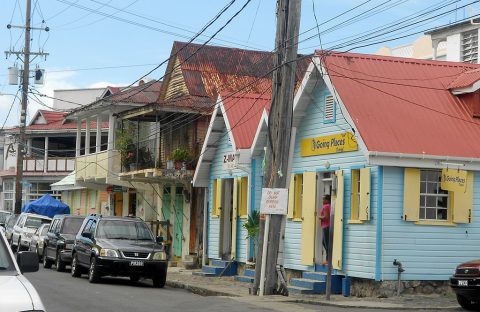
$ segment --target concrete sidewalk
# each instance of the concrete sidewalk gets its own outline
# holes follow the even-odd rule
[[[193,270],[187,270],[177,267],[170,267],[167,278],[167,286],[184,289],[203,296],[223,296],[234,297],[235,300],[271,304],[271,302],[284,303],[299,303],[319,305],[328,305],[349,308],[371,308],[394,309],[414,309],[437,310],[454,309],[459,307],[453,294],[445,295],[402,295],[398,297],[383,298],[367,297],[369,298],[346,297],[339,295],[332,295],[330,301],[325,300],[325,295],[309,295],[293,294],[289,296],[269,296],[261,298],[257,296],[253,296],[249,295],[249,290],[250,284],[236,281],[231,277],[205,277],[192,275]]]

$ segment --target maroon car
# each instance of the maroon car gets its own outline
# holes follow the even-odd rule
[[[469,262],[463,263],[457,266],[455,273],[450,279],[450,285],[456,294],[458,303],[465,309],[469,310],[473,310],[480,311],[480,260],[474,260]]]

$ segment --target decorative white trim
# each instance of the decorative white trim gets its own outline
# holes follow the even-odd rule
[[[231,129],[230,122],[224,105],[223,100],[219,94],[218,98],[217,103],[218,101],[222,114],[223,114],[226,127],[232,146],[232,150],[235,151],[236,151],[236,146],[232,130]]]
[[[219,101],[217,101],[217,102],[212,113],[210,121],[205,138],[201,151],[200,157],[199,157],[194,175],[193,179],[192,180],[192,185],[195,187],[208,187],[208,185],[205,185],[197,184],[197,181],[199,177],[199,172],[203,162],[204,156],[211,134],[217,115],[218,110],[220,106]],[[207,180],[209,180],[208,177]]]
[[[455,88],[451,89],[452,94],[457,95],[469,93],[472,93],[478,91],[480,88],[480,81],[477,81],[470,86],[463,88]]]
[[[264,109],[258,125],[252,145],[250,149],[250,154],[252,158],[253,154],[261,149],[263,152],[264,146],[257,146],[258,141],[260,136],[264,129],[268,128],[268,114],[265,109]]]
[[[318,56],[315,56],[313,61],[322,75],[322,77],[326,85],[329,90],[334,96],[337,103],[340,107],[342,114],[347,121],[354,130],[355,132],[355,136],[357,139],[360,149],[364,152],[364,156],[367,157],[368,155],[368,149],[361,136],[360,132],[359,132],[344,103],[333,84],[329,77],[327,69],[324,66],[324,64],[321,64]]]

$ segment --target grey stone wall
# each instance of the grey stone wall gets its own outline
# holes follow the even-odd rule
[[[398,281],[383,281],[379,282],[365,279],[352,278],[351,283],[351,295],[358,297],[372,297],[387,298],[397,295]],[[432,294],[440,294],[444,295],[451,294],[452,290],[448,285],[448,281],[401,281],[400,286],[400,294],[423,294],[427,295]]]

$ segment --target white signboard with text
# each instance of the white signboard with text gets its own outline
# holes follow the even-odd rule
[[[223,155],[223,160],[222,169],[225,170],[229,170],[236,169],[238,166],[238,155],[234,153],[227,153]]]
[[[273,214],[286,215],[288,207],[288,189],[280,188],[263,188],[262,193],[260,211],[261,214]]]

